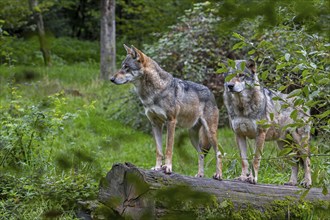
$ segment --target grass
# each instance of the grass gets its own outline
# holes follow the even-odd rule
[[[93,199],[97,196],[98,184],[101,177],[105,176],[114,163],[130,162],[139,167],[148,169],[155,164],[155,148],[152,136],[148,133],[136,130],[113,117],[118,109],[128,107],[122,104],[122,97],[130,96],[131,85],[119,86],[98,80],[99,72],[97,65],[89,64],[80,64],[68,66],[54,66],[50,68],[36,67],[0,67],[1,76],[1,105],[2,129],[7,129],[3,124],[8,118],[4,117],[5,113],[28,118],[31,106],[41,106],[38,110],[48,119],[42,128],[28,127],[28,119],[19,121],[27,134],[39,134],[30,144],[29,135],[21,134],[20,142],[13,142],[12,136],[18,136],[18,132],[9,134],[3,130],[9,143],[21,144],[24,151],[16,146],[12,146],[16,153],[25,156],[24,160],[11,154],[6,158],[14,160],[6,166],[0,166],[0,176],[2,180],[0,184],[0,216],[9,219],[38,219],[44,217],[57,217],[63,219],[74,219],[77,200]],[[290,167],[281,159],[274,159],[279,152],[274,143],[266,143],[259,175],[259,183],[282,184],[289,179]],[[178,129],[176,135],[173,160],[173,172],[191,176],[195,175],[197,171],[197,153],[188,140],[187,133],[184,129]],[[240,175],[240,162],[239,155],[234,139],[233,132],[227,128],[220,128],[218,134],[219,144],[224,149],[223,170],[225,179],[232,179]],[[206,177],[210,178],[215,170],[214,153],[212,149],[206,159]],[[323,171],[320,167],[326,164],[325,157],[313,161],[314,170]],[[0,159],[5,158],[6,146],[1,143]],[[132,112],[127,117],[145,117]],[[252,158],[253,148],[249,147],[249,157]],[[13,124],[17,122],[13,117],[9,123]],[[254,146],[250,140],[248,146]],[[9,167],[16,163],[17,167]],[[36,133],[40,128],[42,132]],[[315,182],[316,186],[322,184]]]

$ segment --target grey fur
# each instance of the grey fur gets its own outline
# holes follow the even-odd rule
[[[308,188],[312,185],[311,178],[311,173],[309,151],[310,125],[307,123],[302,128],[292,129],[286,126],[295,122],[290,116],[294,109],[293,107],[281,108],[286,103],[293,103],[293,100],[288,98],[287,95],[264,88],[260,86],[256,71],[256,65],[253,60],[246,61],[244,60],[237,60],[235,69],[230,68],[228,75],[233,74],[237,74],[229,82],[225,83],[224,101],[229,115],[230,123],[236,137],[236,141],[240,151],[242,162],[242,175],[237,179],[253,183],[257,182],[259,167],[264,144],[264,141],[269,141],[276,140],[280,148],[284,148],[286,144],[292,140],[287,139],[287,134],[291,134],[294,143],[298,145],[300,149],[296,149],[297,153],[305,156],[300,157],[304,161],[305,176],[302,185]],[[246,138],[255,139],[256,144],[254,160],[253,162],[254,176],[248,171],[249,165],[247,159],[247,149]],[[298,162],[292,168],[291,180],[286,184],[291,185],[297,185]],[[298,109],[298,117],[308,122],[308,111],[304,112],[302,109]],[[257,123],[263,120],[270,126],[264,126]],[[273,100],[274,97],[278,97],[280,100]],[[246,67],[241,71],[242,65]]]
[[[164,169],[166,173],[172,173],[172,156],[175,130],[176,126],[188,128],[191,141],[198,153],[199,168],[196,176],[200,177],[204,176],[204,157],[212,145],[216,153],[216,172],[214,176],[215,179],[221,179],[222,173],[221,155],[217,146],[217,128],[219,115],[217,106],[213,95],[207,87],[190,81],[185,81],[174,77],[169,73],[162,69],[156,62],[134,47],[130,48],[124,45],[127,55],[122,64],[122,68],[111,78],[111,81],[116,84],[133,83],[136,91],[145,109],[145,113],[152,125],[153,134],[156,144],[156,166],[152,169],[159,170]],[[162,135],[163,125],[167,125],[167,136],[165,156],[165,163],[163,166]]]

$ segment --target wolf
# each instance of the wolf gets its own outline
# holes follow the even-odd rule
[[[257,70],[256,63],[252,60],[235,60],[235,68],[229,68],[229,71],[225,75],[229,81],[225,82],[224,101],[229,117],[230,125],[235,134],[236,142],[238,146],[240,153],[242,168],[241,176],[236,179],[254,184],[258,182],[258,172],[265,141],[277,141],[277,144],[281,150],[288,144],[294,147],[298,160],[293,163],[290,180],[284,185],[297,185],[298,181],[297,179],[299,166],[299,161],[303,162],[304,174],[304,179],[300,184],[307,188],[311,187],[312,182],[311,177],[311,163],[309,155],[310,123],[305,123],[301,127],[294,129],[288,125],[294,122],[290,116],[295,109],[292,107],[293,100],[285,94],[267,89],[260,86],[256,70]],[[255,150],[253,162],[254,177],[249,171],[249,164],[247,158],[247,138],[255,140]],[[298,109],[297,117],[307,122],[309,116],[309,112],[302,109]]]
[[[172,173],[172,159],[175,130],[177,126],[189,129],[189,136],[192,144],[196,149],[198,153],[198,172],[195,177],[204,177],[204,158],[212,145],[216,155],[216,172],[213,176],[214,179],[222,180],[222,169],[221,154],[218,148],[217,141],[217,133],[219,116],[219,112],[213,95],[209,89],[202,85],[189,81],[182,80],[174,77],[169,73],[162,69],[155,61],[133,46],[129,47],[124,45],[127,53],[126,57],[123,61],[120,70],[113,75],[110,80],[117,85],[128,83],[132,83],[139,98],[143,105],[145,110],[145,114],[151,123],[153,136],[156,144],[156,165],[151,169],[158,170],[163,170],[167,174]],[[164,124],[167,128],[167,132],[165,156],[165,161],[163,165],[162,135]]]

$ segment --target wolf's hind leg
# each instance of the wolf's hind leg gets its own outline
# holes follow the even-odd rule
[[[202,130],[201,128],[201,124],[190,129],[189,130],[189,136],[192,144],[195,148],[198,154],[198,173],[194,176],[197,177],[204,177],[204,159],[210,148],[210,146],[207,141],[207,136],[205,140],[205,135]]]
[[[213,176],[213,178],[218,180],[222,180],[222,157],[221,153],[218,148],[217,137],[218,116],[218,112],[212,117],[207,118],[210,120],[201,119],[204,131],[205,132],[207,137],[210,144],[213,148],[215,152],[216,162],[216,172]]]

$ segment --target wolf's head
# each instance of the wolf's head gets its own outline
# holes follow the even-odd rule
[[[258,80],[257,78],[256,69],[256,63],[252,60],[251,59],[247,61],[245,60],[236,60],[235,63],[235,68],[230,68],[228,74],[227,72],[226,77],[228,77],[231,79],[229,81],[225,83],[225,87],[226,91],[232,92],[235,93],[239,93],[243,91],[245,89],[254,87]]]
[[[123,62],[122,61],[121,69],[116,73],[114,75],[110,80],[114,83],[117,84],[123,84],[136,81],[138,79],[144,74],[144,67],[148,57],[139,50],[133,46],[131,48],[127,47],[129,46],[123,45],[127,52],[127,55]]]

